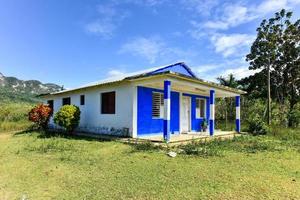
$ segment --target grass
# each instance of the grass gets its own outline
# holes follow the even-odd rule
[[[36,132],[14,134],[0,134],[0,199],[18,199],[22,198],[35,199],[300,199],[300,160],[299,141],[288,138],[284,140],[270,136],[253,137],[249,136],[243,136],[230,141],[221,141],[217,140],[210,143],[193,143],[189,145],[171,149],[178,152],[178,156],[172,159],[166,155],[167,150],[148,143],[129,145],[114,141],[102,141],[90,138],[60,135],[46,136]],[[299,131],[293,133],[299,135]]]
[[[23,130],[28,128],[32,125],[28,120],[27,114],[33,106],[33,104],[31,103],[26,103],[22,102],[16,103],[1,102],[0,100],[0,130],[1,132],[19,130]]]

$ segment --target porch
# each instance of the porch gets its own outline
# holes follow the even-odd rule
[[[137,99],[136,103],[137,113],[136,119],[137,119],[136,135],[133,135],[134,138],[145,139],[158,142],[169,142],[186,141],[196,139],[201,139],[213,136],[218,137],[229,135],[233,135],[240,132],[240,94],[244,93],[238,90],[222,86],[191,77],[183,76],[172,72],[167,74],[160,74],[155,76],[136,79],[134,82],[137,88]],[[225,131],[215,130],[215,98],[225,98],[234,96],[236,104],[236,126],[235,131]]]
[[[212,138],[209,133],[203,132],[192,132],[179,134],[173,135],[170,138],[169,143],[171,143],[178,144],[187,142],[203,140],[217,138],[231,138],[237,135],[238,135],[238,133],[234,131],[227,131],[215,130],[214,136]],[[157,143],[161,143],[165,141],[163,135],[155,135],[153,136],[144,136],[139,138],[139,139],[146,140]]]

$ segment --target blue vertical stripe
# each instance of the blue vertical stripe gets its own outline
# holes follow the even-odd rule
[[[236,96],[235,99],[236,108],[237,107],[241,106],[240,105],[240,96]]]
[[[165,106],[164,112],[165,111],[164,115],[163,132],[163,136],[165,141],[168,142],[170,141],[170,118],[167,114],[171,112],[170,108],[171,109],[170,103],[171,103],[170,99],[171,93],[171,82],[167,80],[165,81],[164,82],[164,98],[165,102],[164,106]],[[167,104],[166,105],[167,100],[166,102],[167,99],[169,103]]]
[[[209,130],[210,136],[213,136],[214,135],[215,123],[214,114],[215,116],[214,111],[215,113],[214,109],[210,108],[210,115],[214,115],[212,116],[210,116],[209,125]],[[210,90],[210,107],[214,107],[215,99],[215,90]]]
[[[236,110],[236,115],[239,115],[237,116],[236,117],[236,130],[237,132],[241,132],[240,118],[240,96],[236,96],[235,98],[236,108],[237,112]],[[239,113],[237,113],[238,111]]]

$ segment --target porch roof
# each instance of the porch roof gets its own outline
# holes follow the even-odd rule
[[[190,83],[189,85],[195,88],[199,88],[199,91],[204,90],[200,88],[206,88],[217,89],[217,93],[219,97],[226,96],[231,96],[243,94],[246,94],[246,92],[238,89],[232,88],[198,78],[187,65],[183,62],[179,62],[177,63],[171,64],[163,66],[152,68],[132,73],[126,74],[121,75],[87,84],[77,88],[64,90],[56,92],[40,95],[45,97],[54,95],[58,95],[78,91],[85,89],[110,85],[118,84],[127,82],[140,83],[151,82],[163,79],[172,79],[178,83],[181,81],[185,88],[184,82],[186,84]],[[182,70],[178,69],[179,66]],[[221,95],[224,93],[227,95]],[[176,84],[178,86],[181,84]]]

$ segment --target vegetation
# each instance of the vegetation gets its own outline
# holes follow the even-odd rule
[[[47,105],[41,104],[39,104],[32,108],[28,114],[28,119],[34,123],[38,129],[46,130],[48,126],[48,125],[52,112],[51,108]]]
[[[29,128],[32,124],[32,123],[28,121],[28,118],[27,113],[29,112],[33,105],[29,103],[6,103],[0,102],[0,132],[3,131],[23,130]]]
[[[268,98],[273,100],[283,106],[287,101],[289,108],[288,112],[293,113],[296,109],[296,105],[300,98],[300,83],[299,79],[300,75],[300,48],[299,44],[300,38],[300,19],[295,22],[291,22],[292,12],[286,12],[284,9],[276,13],[274,17],[267,20],[263,20],[260,26],[257,30],[257,37],[252,45],[250,53],[247,56],[247,60],[250,65],[249,70],[260,70],[262,71],[242,81],[242,84],[249,86],[244,89],[248,89],[251,95],[259,95],[265,97],[265,94],[268,93]],[[288,127],[295,126],[293,119],[288,118]],[[268,107],[268,113],[271,113],[271,105],[269,100]],[[269,82],[264,82],[266,75],[268,75]],[[252,94],[252,90],[259,91]]]
[[[69,135],[53,135],[47,136],[34,132],[25,134],[19,133],[15,135],[0,134],[0,155],[1,159],[0,172],[0,199],[121,199],[271,199],[300,199],[300,173],[299,169],[300,161],[299,129],[289,131],[285,130],[273,136],[246,136],[238,137],[231,141],[221,141],[217,140],[210,143],[194,143],[190,145],[170,149],[178,152],[176,158],[171,158],[166,155],[169,149],[162,149],[150,143],[131,145],[120,143],[116,141],[104,141]]]
[[[61,107],[59,111],[55,113],[54,118],[54,122],[58,125],[66,129],[68,131],[66,132],[72,133],[77,126],[79,125],[80,119],[80,108],[74,105],[65,105]]]

